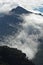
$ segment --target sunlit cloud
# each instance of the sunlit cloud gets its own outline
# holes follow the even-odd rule
[[[20,50],[25,53],[27,54],[25,55],[29,58],[27,59],[33,59],[38,51],[39,51],[38,46],[39,48],[40,42],[37,40],[41,37],[43,37],[43,16],[33,13],[31,14],[25,14],[27,15],[24,14],[20,15],[21,19],[23,19],[23,23],[18,25],[21,25],[22,27],[21,31],[18,30],[18,34],[17,32],[16,35],[12,34],[14,35],[9,35],[5,37],[4,35],[4,41],[3,39],[0,43],[0,45],[6,45],[11,47],[16,48]],[[25,0],[0,0],[0,13],[2,13],[3,11],[3,13],[11,11],[12,9],[18,7],[16,6],[20,6],[24,8],[29,11],[35,12],[34,9],[35,8],[40,8],[38,7],[42,6],[43,2],[43,0],[27,0],[29,1]],[[12,24],[8,24],[9,26],[14,27],[14,25]],[[41,11],[36,11],[36,13],[39,13]]]
[[[9,11],[12,9],[17,7],[18,5],[28,10],[33,11],[34,11],[34,8],[39,8],[41,6],[42,8],[43,4],[42,6],[43,2],[43,0],[27,0],[29,1],[25,0],[0,0],[0,12],[4,12]]]
[[[0,12],[4,13],[3,12],[5,13],[8,12],[12,9],[17,7],[19,5],[14,2],[16,1],[10,0],[0,0]]]
[[[29,59],[33,59],[38,51],[39,51],[38,46],[39,48],[40,42],[38,40],[43,34],[43,26],[42,28],[43,21],[43,17],[39,15],[34,14],[30,14],[26,15],[22,14],[21,16],[20,14],[21,19],[23,19],[23,23],[19,24],[19,25],[23,26],[22,27],[21,31],[17,30],[20,31],[15,34],[17,35],[12,34],[14,35],[9,35],[5,37],[4,38],[4,42],[2,41],[1,40],[0,45],[6,45],[11,47],[16,48],[20,50],[25,53],[26,53],[26,54],[28,58]],[[12,24],[8,24],[12,27],[13,26],[14,27]]]

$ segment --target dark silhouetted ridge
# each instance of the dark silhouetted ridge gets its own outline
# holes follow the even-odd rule
[[[33,65],[35,64],[31,62],[33,61],[31,61],[26,58],[26,54],[22,53],[21,51],[16,49],[17,48],[10,48],[6,46],[0,46],[0,65],[2,64],[3,65]]]

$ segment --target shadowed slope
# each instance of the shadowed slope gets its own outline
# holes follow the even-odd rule
[[[10,10],[10,12],[7,16],[5,13],[5,15],[0,17],[0,38],[4,36],[10,35],[14,33],[14,36],[18,31],[19,30],[23,29],[22,28],[21,24],[20,26],[19,24],[23,22],[23,20],[20,16],[20,15],[25,14],[29,13],[28,12],[27,10],[23,9],[23,8],[18,6],[18,7],[14,9],[13,8],[11,12]]]
[[[3,64],[4,63],[10,65],[34,65],[32,62],[27,59],[25,54],[21,52],[21,51],[14,48],[10,48],[6,46],[2,46],[2,48],[0,45],[0,65],[2,63]]]

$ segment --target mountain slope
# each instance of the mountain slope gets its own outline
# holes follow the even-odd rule
[[[2,48],[0,45],[0,65],[2,64],[2,65],[6,64],[4,65],[34,65],[34,63],[33,63],[27,59],[25,54],[21,52],[21,51],[14,48],[10,48],[6,46],[2,46]]]

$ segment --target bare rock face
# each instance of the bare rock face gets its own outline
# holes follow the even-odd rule
[[[31,61],[26,58],[26,54],[22,53],[21,51],[16,49],[17,48],[10,48],[6,46],[0,46],[0,65],[34,65]]]

